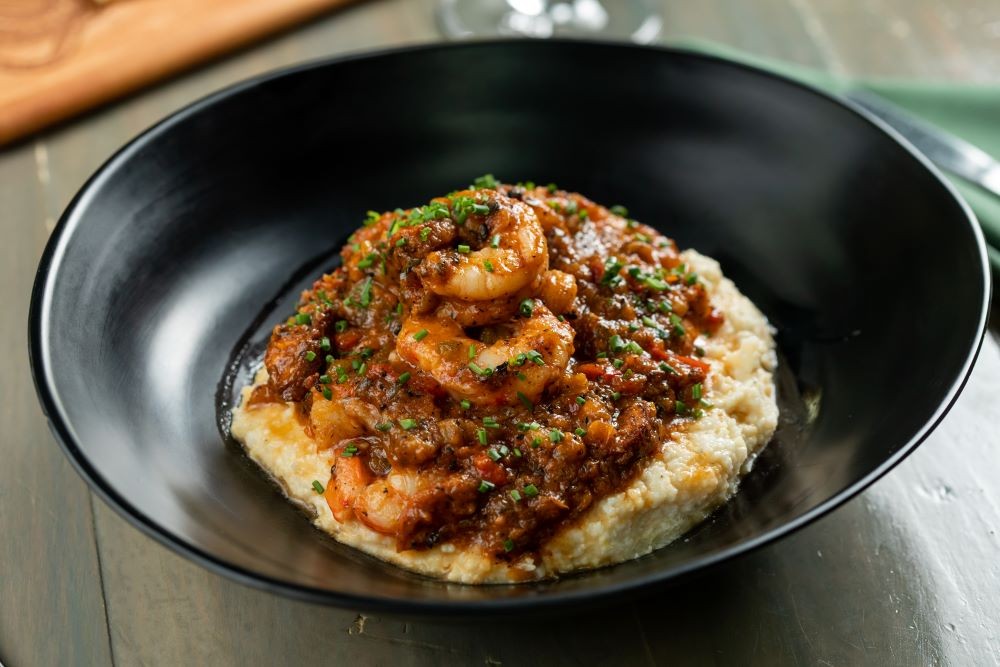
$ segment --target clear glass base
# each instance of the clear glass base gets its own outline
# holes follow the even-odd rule
[[[663,26],[662,15],[653,0],[441,0],[438,9],[438,23],[446,36],[455,39],[496,36],[545,38],[552,37],[575,37],[624,40],[647,44],[657,38]]]

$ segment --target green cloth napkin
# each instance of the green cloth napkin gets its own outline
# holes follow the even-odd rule
[[[717,43],[698,40],[678,40],[676,45],[692,50],[722,57],[765,69],[837,95],[852,88],[863,88],[882,96],[918,117],[975,145],[1000,160],[1000,87],[900,79],[875,79],[853,80],[838,77],[830,73],[785,62],[749,54]],[[1000,199],[965,180],[944,172],[978,217],[987,243],[990,262],[995,272],[1000,273]]]

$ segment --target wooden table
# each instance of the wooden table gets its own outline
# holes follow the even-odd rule
[[[91,494],[55,445],[37,405],[26,358],[26,312],[36,262],[57,217],[87,176],[121,144],[165,114],[224,85],[276,67],[334,53],[439,39],[431,15],[433,0],[377,0],[335,14],[76,121],[0,154],[0,350],[0,443],[0,660],[10,667],[56,665],[427,664],[780,664],[997,664],[1000,660],[1000,432],[1000,346],[989,336],[968,386],[947,419],[918,451],[875,486],[827,518],[781,542],[713,571],[712,576],[669,590],[644,603],[541,622],[512,619],[471,624],[383,618],[309,605],[268,595],[213,575],[142,536]],[[1000,9],[995,0],[874,0],[860,4],[832,0],[703,0],[666,3],[668,37],[699,36],[761,54],[856,75],[910,75],[1000,83]]]

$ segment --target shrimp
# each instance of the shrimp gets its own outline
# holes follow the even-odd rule
[[[491,191],[484,224],[476,236],[483,246],[474,250],[470,247],[432,251],[414,269],[428,290],[440,296],[475,301],[485,301],[509,296],[523,289],[534,281],[548,266],[548,250],[543,230],[533,210],[526,204]],[[477,198],[484,196],[480,190],[453,194],[452,200]]]
[[[385,477],[374,478],[371,472],[359,458],[338,456],[335,460],[332,470],[332,477],[326,488],[324,495],[334,517],[339,523],[345,523],[355,518],[372,530],[387,535],[393,535],[399,532],[412,496],[420,490],[419,480],[414,473],[393,473]]]
[[[546,306],[536,301],[529,315],[517,318],[509,324],[497,326],[488,331],[491,342],[483,342],[469,337],[455,321],[432,316],[411,315],[403,324],[397,339],[396,350],[400,357],[429,374],[456,400],[465,400],[484,405],[510,405],[525,401],[536,402],[549,384],[562,376],[567,363],[574,350],[574,331],[568,324],[556,318]]]

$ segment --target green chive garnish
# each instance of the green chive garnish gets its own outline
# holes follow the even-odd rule
[[[513,550],[515,545],[514,546],[514,542],[510,539],[506,539],[503,544],[503,545],[505,552],[509,552]]]
[[[586,403],[586,399],[582,396],[578,396],[576,399],[577,404],[579,405],[583,405]]]
[[[491,449],[487,450],[487,455],[495,462],[499,460],[501,456],[496,450],[491,448]]]
[[[416,427],[417,423],[416,419],[407,418],[397,420],[401,428],[405,430],[410,430]]]
[[[520,501],[522,496],[518,490],[515,489],[510,491],[510,495],[512,499],[515,503]]]
[[[345,320],[338,320],[335,325],[335,330],[340,333],[345,332],[348,327],[348,322]]]
[[[457,251],[462,254],[469,254],[471,250],[470,246],[465,244],[461,244],[457,246]]]
[[[519,308],[522,315],[526,317],[530,317],[532,315],[534,307],[534,299],[529,298],[522,301]]]
[[[489,260],[485,260],[483,264],[484,267],[486,271],[491,273],[494,272],[494,268],[492,262]]]
[[[538,495],[538,490],[536,486],[532,484],[528,484],[523,488],[525,496],[529,497],[533,497]]]
[[[324,336],[321,340],[321,344],[320,345],[322,350],[327,351],[331,350],[331,344],[329,338]]]
[[[311,316],[306,313],[297,313],[295,316],[295,320],[296,324],[303,325],[307,325],[311,323]]]
[[[702,399],[703,387],[701,383],[697,383],[692,386],[691,391],[691,395],[694,400],[698,400]]]
[[[325,490],[322,484],[317,480],[313,480],[312,484],[312,488],[314,489],[317,494],[323,494]]]
[[[486,445],[488,440],[487,439],[487,432],[485,428],[478,428],[476,434],[477,432],[477,439],[481,445]]]
[[[316,356],[315,352],[314,352],[310,350],[306,352],[304,356],[305,358],[308,362],[311,362],[315,360]]]
[[[481,480],[478,489],[479,492],[484,493],[489,491],[495,488],[495,484],[486,480]]]
[[[325,399],[327,400],[331,400],[332,398],[332,392],[330,388],[325,386],[322,390],[322,394]]]
[[[534,408],[533,404],[524,393],[517,391],[517,397],[522,404],[530,411]]]
[[[471,404],[470,401],[466,400],[461,400],[460,405],[461,409],[465,410],[469,410],[471,408]]]
[[[574,430],[574,432],[576,435],[581,437],[585,435],[587,431],[581,427],[579,427]]]
[[[420,341],[428,335],[429,333],[427,329],[423,329],[413,334],[413,340]]]
[[[563,434],[560,430],[556,429],[552,429],[549,433],[550,440],[553,442],[560,442],[563,438]]]
[[[493,368],[483,368],[473,362],[469,362],[468,366],[474,373],[481,377],[490,377],[493,373]]]
[[[407,383],[411,377],[411,372],[404,372],[399,376],[398,381],[398,385],[403,385]]]
[[[499,234],[495,234],[492,238],[490,242],[490,246],[493,248],[498,248],[499,246],[500,240],[500,236]]]

